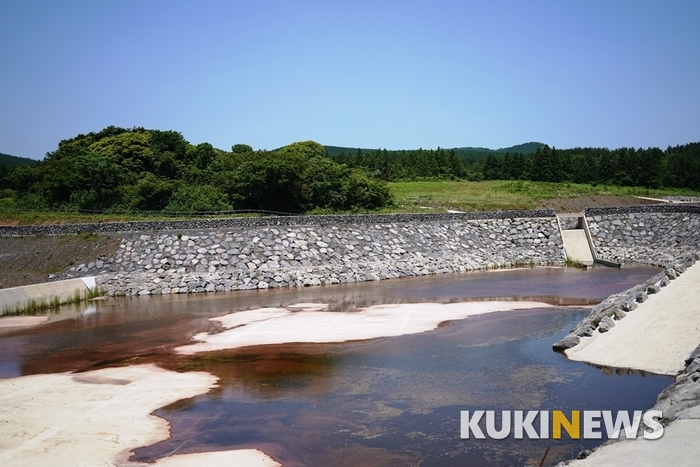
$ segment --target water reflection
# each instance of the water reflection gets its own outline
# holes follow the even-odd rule
[[[229,351],[181,359],[180,368],[206,370],[222,378],[218,390],[156,412],[172,422],[172,439],[136,451],[135,460],[150,460],[176,452],[189,452],[259,446],[285,465],[383,465],[387,462],[399,462],[403,465],[522,465],[539,461],[547,446],[553,447],[547,458],[555,463],[599,443],[573,440],[536,440],[474,441],[459,439],[459,410],[493,409],[498,410],[629,410],[651,407],[657,393],[671,382],[671,377],[649,376],[644,380],[621,373],[608,375],[592,367],[571,362],[550,350],[553,336],[578,322],[587,310],[539,310],[499,313],[452,322],[428,333],[345,344],[268,346]]]

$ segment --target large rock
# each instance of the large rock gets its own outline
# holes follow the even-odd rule
[[[582,337],[591,337],[596,328],[596,327],[590,319],[585,319],[574,329],[573,334]]]
[[[615,326],[615,324],[613,320],[608,316],[606,316],[602,318],[598,327],[598,332],[603,333],[607,332]]]
[[[557,351],[561,351],[566,350],[575,346],[580,342],[580,337],[574,334],[570,334],[553,344],[553,350]]]
[[[616,308],[614,313],[613,317],[615,320],[619,320],[625,317],[626,315],[626,313],[620,308]]]

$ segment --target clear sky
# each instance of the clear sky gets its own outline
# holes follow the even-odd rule
[[[396,149],[475,146],[498,148],[535,140],[559,147],[666,147],[700,140],[700,0],[594,0],[374,1],[305,0],[191,1],[3,0],[0,4],[0,152],[39,159],[57,147],[58,141],[110,125],[180,131],[192,144],[208,142],[224,150],[239,142],[269,150],[292,142],[311,139],[327,145]]]

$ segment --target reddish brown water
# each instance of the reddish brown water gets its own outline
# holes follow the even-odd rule
[[[204,370],[221,378],[220,386],[209,393],[159,410],[157,414],[171,421],[172,439],[136,450],[134,460],[151,460],[174,453],[256,447],[287,465],[524,465],[525,461],[538,464],[547,447],[552,447],[544,465],[553,465],[601,442],[570,440],[462,440],[459,436],[460,410],[644,410],[652,406],[657,394],[672,381],[667,377],[599,369],[569,360],[551,351],[551,343],[561,337],[587,313],[585,309],[569,307],[489,314],[443,324],[436,330],[421,334],[330,345],[300,344],[254,347],[187,357],[173,355],[172,348],[186,343],[196,333],[217,328],[207,318],[235,310],[309,302],[331,303],[331,309],[346,311],[373,304],[425,301],[450,302],[494,297],[514,299],[543,298],[550,303],[591,303],[648,279],[657,270],[646,268],[580,270],[547,268],[530,270],[482,272],[320,288],[95,301],[92,308],[74,307],[70,319],[32,328],[0,331],[0,378],[150,362],[179,371]]]

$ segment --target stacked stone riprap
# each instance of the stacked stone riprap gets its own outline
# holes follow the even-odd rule
[[[668,286],[670,280],[674,280],[696,261],[699,257],[698,253],[681,258],[676,258],[675,266],[669,266],[664,270],[643,283],[628,289],[620,293],[609,296],[603,301],[592,308],[590,313],[565,337],[553,344],[553,350],[558,351],[563,351],[578,345],[582,337],[590,337],[597,332],[601,333],[609,331],[614,326],[614,322],[624,318],[626,314],[635,310],[638,303],[642,303],[647,300],[649,294],[659,293],[662,287]]]
[[[559,219],[559,223],[561,227],[562,230],[567,230],[576,229],[578,226],[578,218],[576,217],[560,217]]]
[[[679,260],[700,249],[700,209],[696,206],[660,206],[644,207],[644,213],[640,206],[632,208],[603,208],[586,210],[587,219],[592,239],[597,251],[599,258],[622,263],[644,263],[662,266],[671,266]]]
[[[697,407],[700,400],[700,346],[698,346],[685,361],[685,368],[683,372],[676,377],[675,383],[668,387],[658,396],[656,404],[653,409],[662,411],[665,425],[676,419],[693,418],[697,418]]]
[[[179,232],[126,234],[116,255],[103,261],[103,268],[90,268],[86,265],[75,266],[71,272],[77,275],[95,274],[98,283],[108,294],[141,295],[290,287],[354,282],[522,265],[562,264],[563,259],[562,244],[555,218],[510,218],[436,222],[344,224],[332,225],[255,227],[221,230],[217,229]]]

